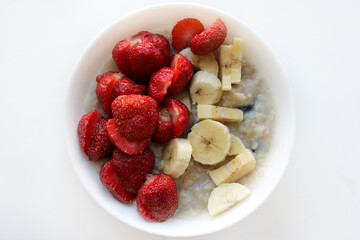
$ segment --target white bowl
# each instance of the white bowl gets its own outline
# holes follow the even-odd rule
[[[202,235],[223,229],[243,219],[259,207],[275,188],[284,172],[288,162],[292,146],[295,129],[295,119],[294,106],[289,82],[286,77],[282,66],[277,57],[265,41],[257,33],[244,23],[232,16],[219,10],[199,5],[184,3],[175,3],[152,6],[142,9],[122,17],[102,31],[90,44],[85,50],[74,70],[68,91],[66,107],[66,140],[71,161],[81,181],[92,197],[107,211],[116,218],[129,225],[138,229],[155,234],[166,236],[174,236],[178,237]],[[274,125],[271,149],[266,160],[268,166],[265,172],[257,177],[255,182],[252,186],[252,195],[245,201],[216,218],[182,219],[171,218],[164,223],[155,223],[146,221],[139,216],[135,207],[116,201],[100,182],[98,175],[92,165],[84,156],[80,149],[76,129],[79,120],[84,113],[84,100],[87,94],[90,83],[95,80],[97,72],[104,64],[109,57],[114,46],[117,42],[142,30],[153,31],[166,28],[170,29],[177,21],[186,17],[193,17],[199,19],[206,27],[220,17],[228,27],[228,37],[241,37],[244,42],[244,55],[251,60],[259,72],[261,72],[268,83],[274,97],[276,108],[276,120]]]

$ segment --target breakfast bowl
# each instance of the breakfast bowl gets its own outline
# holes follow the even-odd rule
[[[66,143],[71,161],[76,173],[86,189],[99,205],[118,220],[135,228],[143,231],[163,236],[182,237],[202,235],[211,233],[228,227],[242,220],[256,209],[267,199],[278,183],[286,168],[290,156],[295,129],[295,114],[290,85],[282,66],[278,58],[269,46],[254,30],[238,19],[226,13],[213,8],[200,5],[184,3],[174,3],[153,6],[138,10],[122,17],[104,29],[89,45],[83,53],[74,69],[67,93],[65,118],[66,126]],[[219,216],[211,217],[207,214],[203,214],[197,217],[191,217],[185,218],[175,215],[165,222],[157,223],[144,220],[137,212],[135,203],[131,204],[125,204],[117,201],[103,185],[99,179],[98,169],[93,163],[89,162],[79,147],[79,142],[77,134],[77,126],[80,119],[86,113],[85,106],[85,100],[89,93],[89,89],[94,80],[111,56],[112,50],[117,42],[141,31],[160,32],[164,30],[170,31],[176,22],[187,17],[199,19],[207,27],[218,18],[222,19],[227,26],[228,34],[227,38],[239,37],[243,40],[245,57],[251,59],[251,63],[266,81],[272,96],[274,104],[274,120],[271,132],[271,145],[261,166],[252,176],[248,178],[248,183],[251,187],[251,196]]]

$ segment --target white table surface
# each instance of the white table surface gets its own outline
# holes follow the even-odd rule
[[[228,12],[246,22],[265,38],[279,56],[286,69],[292,84],[296,104],[297,130],[294,148],[287,170],[279,185],[266,202],[248,218],[225,230],[195,239],[343,239],[360,239],[360,173],[360,52],[359,1],[319,1],[303,0],[296,3],[292,1],[220,1],[208,0],[195,2],[206,4]],[[139,231],[120,222],[104,211],[90,196],[81,184],[72,167],[65,147],[63,115],[66,90],[73,68],[84,49],[99,31],[124,14],[142,7],[166,1],[125,1],[115,0],[93,1],[6,1],[0,3],[0,99],[2,112],[0,123],[0,239],[166,239]]]

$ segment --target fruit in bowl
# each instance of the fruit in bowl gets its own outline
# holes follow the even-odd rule
[[[230,130],[223,122],[238,122],[243,120],[243,112],[238,109],[211,105],[219,102],[223,93],[220,87],[228,76],[236,85],[241,83],[242,45],[241,39],[234,39],[235,44],[226,46],[230,51],[225,55],[220,52],[221,80],[205,68],[193,77],[194,70],[191,60],[198,57],[197,64],[206,66],[207,58],[211,58],[211,65],[219,65],[213,54],[218,48],[222,49],[227,33],[227,28],[222,20],[218,19],[205,30],[199,19],[185,18],[177,22],[172,30],[172,38],[168,40],[161,34],[142,31],[116,44],[112,52],[112,58],[121,72],[109,71],[96,76],[96,92],[97,98],[104,111],[111,119],[102,118],[97,110],[86,114],[80,119],[78,127],[79,145],[92,162],[111,156],[113,157],[103,164],[99,173],[101,181],[117,200],[124,202],[130,202],[136,198],[138,212],[145,220],[162,222],[173,216],[177,208],[179,201],[175,182],[171,177],[184,181],[181,177],[186,171],[192,172],[194,167],[188,168],[190,161],[195,161],[204,165],[197,168],[205,168],[222,163],[229,154],[239,156],[222,167],[209,172],[209,176],[216,185],[221,185],[213,190],[210,200],[218,198],[216,207],[226,204],[227,210],[245,198],[221,199],[216,190],[222,188],[222,183],[235,182],[253,170],[255,165],[255,159],[248,150],[246,157],[242,157],[245,148],[240,138],[230,134]],[[195,106],[198,102],[196,116],[199,122],[192,126],[187,138],[178,138],[188,129],[190,110],[183,102],[171,97],[178,94],[190,95]],[[163,163],[164,168],[154,169],[169,175],[147,175],[153,172],[155,155],[148,147],[151,141],[162,143],[163,155],[156,160]],[[231,193],[239,185],[249,193],[248,188],[237,183],[230,185],[225,189]],[[181,51],[190,45],[183,53],[173,53],[170,59],[170,40],[175,50]],[[221,212],[214,210],[213,204],[208,205],[210,215],[215,216]],[[191,91],[186,88],[192,78]],[[93,148],[102,154],[94,156]],[[180,188],[178,192],[187,191],[187,188]],[[188,178],[185,183],[197,180]],[[230,153],[230,148],[239,150]],[[200,57],[209,53],[211,57]],[[238,50],[233,46],[239,44]],[[202,185],[201,181],[194,185]],[[198,199],[203,201],[208,199]]]
[[[169,236],[197,235],[220,229],[239,220],[255,209],[275,185],[273,180],[271,186],[263,180],[272,175],[266,171],[266,165],[276,166],[275,156],[287,159],[272,147],[281,134],[277,133],[278,123],[284,120],[274,106],[278,103],[274,93],[279,92],[278,83],[264,80],[259,73],[271,80],[274,74],[262,67],[255,50],[260,48],[262,54],[269,53],[269,49],[249,29],[227,15],[217,11],[197,6],[184,4],[183,8],[193,13],[194,18],[204,26],[203,30],[191,29],[182,35],[188,35],[182,49],[177,46],[169,55],[169,63],[164,63],[164,51],[149,40],[157,36],[163,44],[164,37],[172,45],[174,38],[168,33],[179,24],[181,29],[186,29],[181,23],[183,18],[166,15],[174,24],[166,27],[160,18],[151,18],[153,23],[135,26],[133,30],[103,33],[97,40],[105,45],[101,52],[90,46],[88,51],[98,66],[98,71],[92,73],[92,83],[99,76],[97,95],[95,102],[87,101],[85,105],[89,112],[100,111],[106,122],[105,126],[112,149],[116,148],[111,160],[92,163],[84,161],[84,156],[78,153],[73,163],[85,185],[95,199],[113,215],[131,225],[143,230]],[[153,177],[143,177],[150,172],[155,176],[166,173],[169,178],[173,178],[177,188],[178,209],[174,211],[175,204],[169,204],[168,212],[159,214],[157,221],[165,221],[155,227],[150,227],[148,220],[156,217],[146,217],[142,220],[134,215],[136,208],[130,204],[117,203],[115,208],[113,202],[116,191],[123,189],[128,199],[134,201],[135,188],[126,187],[128,179],[118,172],[123,168],[115,164],[120,151],[131,163],[137,161],[131,159],[143,159],[142,154],[151,151],[154,155],[154,168],[143,170],[138,185],[145,186],[151,192]],[[128,66],[130,62],[122,61],[114,52],[124,55],[125,45],[137,54],[131,54],[132,72],[120,71],[119,63]],[[81,74],[88,64],[80,64],[74,76],[77,81],[85,81]],[[72,102],[76,91],[84,99],[91,94],[76,87],[70,91]],[[136,69],[150,60],[153,59],[154,66],[144,67],[144,71],[137,75]],[[230,206],[222,204],[221,196],[226,196],[233,193]],[[110,192],[99,187],[100,180],[95,169],[101,166],[101,180]],[[193,224],[194,228],[186,234],[177,228],[185,229],[186,224]],[[209,11],[211,18],[204,18],[197,14],[202,11]],[[157,8],[175,11],[174,4]],[[98,139],[92,130],[89,138]],[[280,176],[281,163],[276,175],[275,180]],[[232,166],[239,167],[240,171],[232,171]],[[253,34],[254,41],[250,41],[248,33]],[[122,46],[118,46],[119,41],[128,41]],[[169,199],[174,203],[174,194],[170,194]],[[252,189],[252,196],[244,200],[250,194],[248,189]],[[83,105],[78,110],[73,112],[83,112]],[[147,208],[154,208],[157,206],[147,204]],[[207,209],[214,217],[209,219]],[[138,56],[148,60],[135,60]],[[148,92],[143,92],[144,86],[148,87]],[[110,179],[115,180],[113,184],[106,181]],[[126,21],[132,21],[131,14]],[[108,61],[110,53],[114,58]],[[75,149],[71,144],[70,153]],[[277,67],[276,57],[273,66]],[[128,216],[126,220],[122,217],[124,214]],[[207,43],[201,47],[201,41]],[[276,123],[272,123],[276,115]]]

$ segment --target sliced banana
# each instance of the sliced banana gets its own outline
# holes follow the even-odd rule
[[[242,121],[243,119],[243,113],[240,109],[223,107],[205,104],[198,104],[197,107],[197,116],[199,120],[207,119],[218,120],[216,121],[227,122],[231,122]]]
[[[191,131],[188,135],[188,138],[193,148],[192,155],[195,161],[199,162],[206,165],[213,165],[219,163],[223,161],[227,155],[229,151],[231,143],[231,138],[230,133],[228,127],[221,123],[216,121],[210,120],[204,120],[194,125],[191,129]]]
[[[191,158],[192,148],[191,144],[190,143],[187,139],[176,138],[171,140],[170,140],[165,147],[163,151],[163,159],[165,163],[163,169],[164,173],[174,178],[177,178],[181,176],[185,171],[189,164]]]
[[[202,104],[214,104],[218,103],[221,99],[223,93],[221,89],[221,83],[219,79],[213,74],[209,72],[205,71],[199,71],[193,75],[190,85],[190,94],[193,101]]]
[[[243,41],[239,38],[233,38],[233,45],[221,45],[220,50],[219,58],[220,62],[220,66],[222,85],[222,91],[230,91],[232,87],[231,84],[240,84],[241,80],[241,71],[243,55]]]
[[[231,144],[229,152],[228,156],[229,155],[231,156],[240,154],[241,152],[245,150],[245,147],[243,143],[240,138],[239,138],[232,134],[230,134],[231,136]]]
[[[232,51],[233,47],[230,45],[221,45],[220,48],[219,61],[220,59],[220,73],[222,84],[222,90],[225,91],[230,91],[231,89],[232,78],[231,76],[232,68],[231,70],[232,64]]]
[[[208,202],[208,211],[211,216],[216,216],[222,213],[231,208],[248,197],[252,192],[245,186],[238,183],[225,183],[227,184],[222,184],[212,190]]]
[[[232,84],[240,84],[241,80],[241,71],[243,55],[243,44],[242,39],[238,38],[234,38],[233,40],[232,51],[232,57],[231,76],[231,80]]]
[[[214,54],[210,53],[205,55],[196,55],[192,52],[190,48],[186,48],[181,51],[178,53],[185,57],[192,63],[194,68],[201,71],[206,71],[218,76],[219,66]]]
[[[256,162],[254,157],[248,149],[246,149],[243,151],[228,163],[214,170],[210,171],[209,170],[209,175],[216,185],[219,185],[223,183],[227,183],[234,182],[238,180],[249,173],[254,169],[255,165]]]
[[[189,92],[186,90],[185,90],[180,93],[174,96],[174,98],[180,101],[186,105],[190,112],[191,110],[191,102]]]

